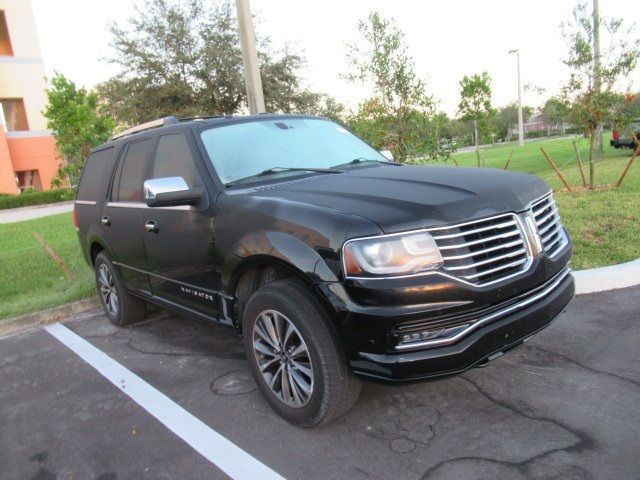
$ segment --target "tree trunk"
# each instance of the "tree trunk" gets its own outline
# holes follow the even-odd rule
[[[595,150],[595,130],[592,130],[590,138],[589,162],[589,189],[593,191],[595,182],[594,178],[595,172],[594,158]]]
[[[479,147],[478,129],[477,124],[477,120],[474,120],[474,131],[475,145],[477,160],[477,164],[479,168],[481,165]]]
[[[594,139],[595,152],[597,156],[599,158],[603,155],[604,151],[604,146],[602,140],[602,134],[603,128],[602,124],[598,124],[595,129],[594,134],[595,138]]]
[[[601,90],[601,62],[600,39],[600,25],[599,4],[599,0],[593,0],[593,67],[594,89],[596,96],[600,94]],[[595,126],[595,137],[592,136],[592,141],[594,141],[598,157],[600,157],[604,150],[602,139],[602,123],[598,120]]]

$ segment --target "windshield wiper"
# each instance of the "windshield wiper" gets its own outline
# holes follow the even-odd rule
[[[401,166],[402,164],[397,162],[385,160],[372,159],[368,159],[363,157],[357,157],[351,161],[331,167],[332,169],[336,169],[340,167],[359,164],[362,163],[378,163],[397,166]]]
[[[338,173],[342,173],[341,171],[336,169],[333,166],[331,169],[321,168],[288,167],[272,167],[256,174],[233,181],[224,185],[228,187],[259,177],[271,175],[283,172],[295,171],[306,172],[331,173],[332,174]]]
[[[286,171],[304,171],[326,173],[341,173],[335,169],[317,168],[290,167],[272,167],[261,172],[253,176],[264,176]]]

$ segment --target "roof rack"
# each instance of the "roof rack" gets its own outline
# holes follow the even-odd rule
[[[219,115],[200,116],[182,117],[178,118],[179,123],[180,122],[195,121],[199,121],[211,119],[228,117],[232,117],[234,115],[228,114],[223,114]]]
[[[110,140],[114,140],[130,135],[155,128],[168,125],[179,123],[180,120],[174,116],[169,116],[148,122],[132,127],[112,136]]]

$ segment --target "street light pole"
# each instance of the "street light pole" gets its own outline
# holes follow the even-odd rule
[[[520,147],[524,146],[524,126],[523,121],[522,98],[521,76],[520,71],[520,60],[519,49],[509,50],[510,54],[515,52],[517,59],[517,71],[518,93],[518,113],[519,135],[519,145]]]
[[[255,114],[265,112],[265,106],[261,79],[251,13],[249,0],[236,0],[236,5],[241,45],[242,49],[244,69],[245,83],[247,94],[247,100],[250,113]]]

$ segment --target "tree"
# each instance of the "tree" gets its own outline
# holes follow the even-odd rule
[[[465,75],[459,83],[461,100],[458,106],[461,120],[473,123],[474,131],[474,139],[478,166],[481,166],[480,162],[479,143],[479,129],[489,121],[494,114],[494,111],[491,105],[491,78],[487,72],[470,76]]]
[[[242,54],[234,5],[230,0],[214,2],[202,0],[185,0],[179,3],[166,0],[145,0],[136,6],[136,14],[124,25],[110,25],[114,54],[110,61],[120,67],[121,73],[97,87],[110,112],[121,125],[130,125],[169,115],[194,116],[233,114],[246,108],[246,95],[243,74]],[[262,79],[267,109],[273,112],[305,112],[321,109],[323,97],[302,87],[299,71],[305,62],[302,56],[285,48],[280,51],[273,48],[268,37],[257,37]]]
[[[507,141],[511,141],[511,132],[517,129],[518,125],[518,105],[515,101],[495,111],[496,112],[493,121],[493,125],[499,138],[505,139]],[[533,108],[529,106],[523,106],[523,117],[525,120],[533,114]]]
[[[627,93],[625,94],[619,94],[618,99],[614,108],[614,112],[612,124],[612,127],[619,130],[623,129],[633,122],[637,121],[640,117],[640,93]]]
[[[414,59],[408,54],[403,34],[392,20],[384,19],[378,12],[373,12],[364,20],[359,21],[358,28],[363,41],[359,43],[347,45],[347,57],[352,70],[344,77],[353,82],[361,82],[372,86],[373,92],[371,97],[361,103],[355,116],[350,120],[350,124],[355,131],[378,148],[389,148],[399,161],[405,161],[408,156],[419,152],[423,148],[424,130],[425,122],[433,113],[434,104],[431,97],[427,94],[424,82],[417,77],[414,70]]]
[[[47,92],[48,103],[43,113],[47,120],[47,128],[51,130],[56,141],[56,147],[62,163],[57,175],[52,184],[58,187],[68,181],[72,186],[76,185],[84,162],[89,153],[90,149],[104,143],[112,134],[114,127],[114,122],[112,118],[104,113],[98,101],[98,95],[83,88],[78,88],[75,83],[60,74],[56,73],[50,82],[50,86]]]
[[[569,107],[572,122],[583,127],[590,140],[589,162],[590,166],[590,189],[594,188],[595,179],[594,162],[596,148],[600,141],[598,132],[600,124],[613,119],[617,96],[613,90],[617,83],[624,78],[629,77],[635,68],[640,51],[640,39],[634,37],[634,26],[624,29],[624,21],[620,18],[603,19],[597,13],[597,7],[589,14],[586,3],[580,3],[574,8],[571,20],[561,25],[564,36],[569,48],[567,57],[563,62],[570,68],[571,72],[568,82],[562,87],[562,99]],[[602,48],[598,39],[600,26],[606,27],[609,43]]]
[[[549,129],[551,125],[560,125],[561,133],[565,135],[565,124],[569,115],[569,110],[565,102],[558,98],[550,97],[545,103],[541,110],[542,115],[547,125],[547,135],[549,135]]]

